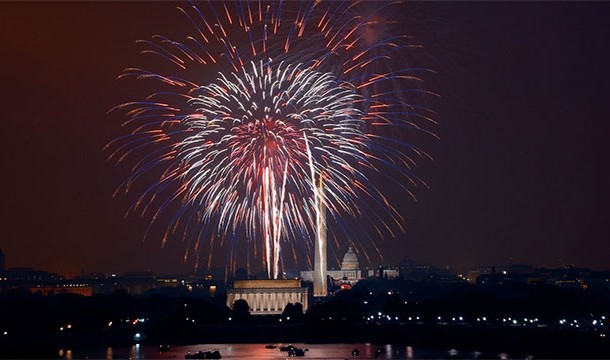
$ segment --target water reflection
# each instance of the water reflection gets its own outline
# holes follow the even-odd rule
[[[413,348],[412,346],[407,346],[406,349],[406,358],[409,359],[413,359],[414,355]]]
[[[363,354],[366,358],[385,359],[411,359],[415,358],[413,346],[403,346],[387,344],[383,346],[376,346],[371,349],[365,348]],[[370,347],[370,344],[365,344]]]
[[[72,355],[72,350],[68,349],[67,350],[61,349],[60,349],[58,353],[59,357],[68,360],[72,360],[73,356]]]
[[[130,359],[141,359],[140,354],[140,344],[136,344],[131,347]]]
[[[65,349],[59,350],[59,356],[66,360],[87,358],[94,359],[104,359],[108,360],[129,358],[133,360],[144,359],[184,359],[184,354],[218,350],[221,354],[223,359],[257,359],[270,360],[287,358],[287,353],[279,351],[279,346],[289,344],[275,344],[278,348],[266,348],[266,344],[204,344],[184,346],[171,346],[161,352],[159,346],[134,344],[126,347],[105,347],[94,349],[76,349],[73,355],[73,350]],[[428,349],[418,347],[394,345],[376,345],[368,343],[344,344],[315,344],[293,343],[295,347],[307,349],[306,359],[408,359],[445,358],[452,354],[446,350]],[[458,350],[452,349],[456,356]],[[357,355],[352,355],[355,350]]]

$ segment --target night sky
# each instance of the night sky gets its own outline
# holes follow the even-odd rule
[[[396,18],[426,49],[413,55],[437,72],[425,86],[443,97],[432,102],[440,125],[432,130],[442,138],[422,145],[436,160],[421,163],[416,172],[431,188],[416,190],[418,202],[401,201],[408,232],[394,240],[378,241],[386,263],[396,263],[405,256],[419,262],[464,269],[477,265],[519,263],[553,267],[569,264],[610,270],[608,258],[610,251],[610,169],[608,159],[610,144],[610,3],[534,2],[417,2],[408,4]],[[148,219],[122,216],[134,197],[111,198],[114,189],[129,175],[125,167],[116,167],[102,150],[104,145],[121,134],[120,119],[106,114],[110,108],[133,98],[128,82],[115,80],[124,67],[143,65],[135,41],[158,33],[179,39],[193,31],[171,2],[122,2],[0,3],[0,21],[2,133],[2,204],[0,245],[7,257],[7,267],[32,267],[67,274],[148,270],[164,273],[192,271],[194,263],[182,260],[183,244],[174,241],[163,249],[159,238],[142,241]]]

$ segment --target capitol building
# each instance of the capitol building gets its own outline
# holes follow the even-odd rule
[[[326,275],[339,282],[346,284],[353,285],[363,278],[359,263],[357,256],[352,247],[349,247],[345,255],[344,255],[340,270],[327,270]],[[301,279],[305,281],[313,282],[314,271],[301,271],[300,274]]]

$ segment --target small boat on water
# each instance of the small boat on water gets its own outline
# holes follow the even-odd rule
[[[273,344],[269,344],[264,347],[268,349],[273,349],[277,348],[277,346]]]
[[[351,353],[353,357],[358,357],[359,355],[359,350],[355,348],[351,351],[353,352]]]
[[[279,350],[283,352],[288,352],[296,349],[297,348],[292,345],[290,344],[291,345],[281,346],[280,345]]]
[[[288,357],[300,357],[305,355],[305,351],[308,351],[308,349],[304,349],[298,348],[290,344],[291,345],[281,346],[280,345],[279,350],[283,352],[287,352]]]
[[[221,359],[222,357],[219,351],[217,350],[213,350],[215,351],[199,351],[195,353],[188,353],[183,357],[186,359]]]
[[[288,351],[288,356],[293,357],[301,357],[305,356],[305,353],[303,349],[298,348],[294,348],[293,350]]]
[[[165,345],[163,344],[161,345],[159,345],[159,352],[168,352],[170,348],[170,346],[165,344]]]

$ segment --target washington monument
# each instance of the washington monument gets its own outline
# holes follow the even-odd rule
[[[316,236],[314,249],[315,253],[314,260],[314,271],[313,292],[315,297],[323,297],[327,296],[327,280],[326,276],[327,272],[327,260],[326,219],[326,209],[324,197],[324,188],[322,180],[323,176],[320,176],[318,188],[316,195]]]

